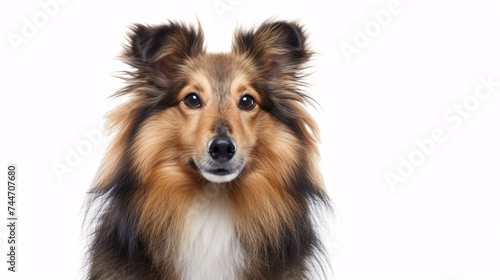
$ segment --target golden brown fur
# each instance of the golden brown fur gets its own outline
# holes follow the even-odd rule
[[[94,197],[104,197],[106,205],[99,214],[90,252],[90,266],[89,279],[180,279],[177,261],[180,243],[185,229],[185,215],[203,193],[214,188],[228,196],[238,239],[245,251],[245,266],[238,274],[241,279],[310,279],[307,262],[321,257],[321,246],[313,226],[310,207],[318,202],[328,204],[318,169],[317,126],[304,107],[308,97],[300,89],[302,71],[311,55],[301,27],[293,22],[265,22],[257,30],[246,32],[237,30],[231,53],[210,54],[204,51],[201,27],[195,28],[172,22],[159,26],[135,25],[130,35],[130,44],[125,51],[122,59],[135,69],[129,73],[128,84],[118,95],[128,95],[130,99],[108,115],[109,131],[115,133],[91,192]],[[218,134],[230,135],[238,146],[238,155],[245,159],[245,166],[237,178],[227,183],[215,184],[204,178],[193,166],[193,159],[206,153],[207,144],[213,136]],[[190,109],[182,102],[190,92],[196,92],[202,101],[202,109]],[[238,108],[238,101],[246,94],[253,96],[257,104],[253,110],[245,111]]]

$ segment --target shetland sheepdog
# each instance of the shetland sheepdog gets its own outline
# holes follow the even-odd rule
[[[121,59],[131,68],[123,74],[127,85],[115,95],[129,97],[107,116],[109,131],[113,136],[90,192],[90,204],[99,203],[90,243],[87,279],[152,280],[202,280],[262,279],[285,280],[313,279],[315,271],[325,269],[320,261],[325,255],[315,221],[319,219],[314,208],[328,206],[329,202],[318,167],[318,128],[306,108],[311,99],[304,91],[304,73],[312,54],[303,28],[298,22],[270,20],[251,30],[236,30],[230,53],[206,53],[204,45],[204,37],[201,27],[174,22],[153,26],[137,24],[132,27]]]

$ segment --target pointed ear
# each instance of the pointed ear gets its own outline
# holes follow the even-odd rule
[[[269,80],[273,80],[283,78],[296,78],[298,73],[303,69],[305,64],[313,54],[307,47],[306,36],[301,26],[294,22],[278,21],[266,22],[260,26],[257,30],[246,32],[236,31],[233,43],[233,52],[237,54],[242,54],[254,59],[264,72]]]
[[[129,46],[125,49],[124,57],[126,62],[139,70],[152,70],[157,74],[163,75],[167,78],[175,75],[179,65],[189,58],[204,52],[203,32],[200,26],[196,28],[178,23],[170,22],[164,25],[150,26],[138,24],[133,26],[129,35]]]

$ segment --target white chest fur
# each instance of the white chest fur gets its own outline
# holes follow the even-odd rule
[[[180,259],[179,268],[182,280],[232,280],[238,278],[238,274],[243,264],[243,253],[234,228],[234,224],[231,218],[229,208],[226,203],[219,198],[213,198],[209,199],[205,197],[195,201],[186,217],[184,233],[180,245]]]

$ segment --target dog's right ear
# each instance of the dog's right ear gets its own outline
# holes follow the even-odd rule
[[[167,78],[174,76],[179,65],[183,63],[187,58],[193,57],[205,51],[203,46],[204,42],[203,33],[200,26],[197,28],[179,23],[169,22],[169,24],[152,26],[137,24],[132,27],[129,36],[129,44],[126,48],[123,56],[126,63],[141,71],[149,72],[152,71]]]

